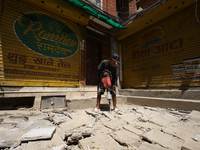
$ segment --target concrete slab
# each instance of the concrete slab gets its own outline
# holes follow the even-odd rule
[[[149,120],[149,122],[156,124],[160,126],[166,127],[173,123],[175,123],[180,120],[180,118],[172,115],[167,114],[163,115],[163,113],[157,114],[159,113],[154,113],[148,116]]]
[[[19,149],[23,150],[21,149],[26,150],[59,150],[64,149],[68,146],[65,143],[60,137],[57,133],[55,133],[52,138],[51,140],[34,141],[30,141],[26,144],[22,144],[22,145],[17,147],[16,150],[21,150]]]
[[[113,132],[110,133],[111,137],[121,145],[129,148],[135,148],[141,145],[141,138],[137,135],[133,133],[123,129],[121,130],[120,130]]]
[[[0,126],[0,149],[3,148],[10,147],[16,143],[20,141],[19,140],[23,134],[23,131],[21,129],[15,128],[9,129],[11,128],[3,128],[5,127],[1,128]]]
[[[168,148],[174,150],[180,150],[184,142],[183,140],[176,138],[170,135],[164,133],[160,131],[154,130],[150,130],[152,131],[147,132],[144,134],[143,135],[143,139],[144,139],[151,142],[152,143],[158,144],[165,148]]]
[[[183,145],[182,146],[181,150],[199,150],[200,146],[200,142],[197,142],[191,139],[186,141],[185,141]]]
[[[123,113],[123,115],[121,116],[119,116],[122,120],[128,124],[130,124],[134,123],[135,120],[138,120],[136,119],[142,116],[142,115],[137,113],[133,114],[135,113]]]
[[[123,128],[128,131],[133,133],[141,137],[144,133],[145,132],[136,128],[131,125],[124,125]]]
[[[69,134],[69,138],[73,133],[80,133],[85,138],[78,141],[87,140],[88,138],[88,142],[92,142],[89,139],[94,137],[98,145],[102,146],[102,149],[110,149],[109,144],[105,145],[103,142],[109,137],[115,142],[114,145],[118,144],[119,148],[126,150],[130,150],[137,149],[141,148],[146,150],[145,146],[149,148],[146,149],[157,149],[158,147],[162,150],[162,148],[167,149],[190,149],[192,150],[199,147],[199,143],[198,141],[200,128],[199,115],[198,111],[189,112],[170,109],[157,108],[153,107],[147,107],[136,105],[125,105],[127,104],[120,105],[119,103],[118,107],[122,113],[122,115],[119,115],[113,112],[103,111],[102,110],[99,118],[93,117],[85,112],[91,112],[92,108],[85,109],[71,110],[66,111],[67,114],[70,115],[72,119],[68,117],[64,119],[62,116],[66,116],[62,112],[64,110],[47,110],[43,111],[36,110],[10,111],[0,111],[1,122],[0,129],[6,128],[6,130],[11,130],[11,132],[13,128],[18,128],[23,131],[27,132],[33,129],[39,129],[45,127],[56,127],[56,131],[51,139],[47,140],[41,139],[42,140],[22,142],[20,146],[16,145],[20,143],[14,143],[17,150],[30,150],[29,147],[37,147],[36,144],[41,145],[39,149],[44,145],[51,146],[48,148],[43,149],[51,149],[55,147],[58,149],[62,147],[62,143]],[[128,146],[122,146],[114,140],[120,140],[122,144],[127,135],[129,138],[129,134],[123,134],[128,132],[131,134],[135,134],[142,139],[142,144],[140,147]],[[59,137],[58,141],[61,141],[61,146],[60,144],[52,145],[53,141],[51,144],[47,144],[47,141],[51,141],[54,137],[57,133]],[[61,117],[61,121],[66,121],[58,126],[54,125],[51,119],[55,119]],[[18,120],[13,124],[4,124],[2,123],[7,120],[7,121]],[[110,136],[111,134],[120,132],[120,130],[124,132],[119,134],[114,134],[114,136],[119,138],[114,139]],[[69,146],[64,149],[69,149],[73,147],[74,149],[80,149],[77,145],[75,146]],[[95,148],[96,144],[94,143],[90,143],[90,149]],[[27,116],[29,119],[25,121],[22,116]],[[68,123],[62,128],[58,128],[65,123]],[[86,149],[88,150],[88,145],[85,145]],[[52,118],[48,119],[48,114]],[[130,142],[128,138],[126,142]],[[17,122],[21,119],[22,122]]]
[[[33,129],[23,134],[21,138],[18,140],[23,141],[31,141],[35,140],[48,139],[52,138],[52,137],[54,133],[56,128],[54,127],[47,127],[49,128],[45,128]]]
[[[124,125],[124,124],[123,120],[121,120],[117,118],[113,119],[113,120],[103,123],[105,127],[106,127],[114,131],[116,131],[122,129],[122,125]]]
[[[163,132],[170,134],[179,138],[183,140],[184,141],[183,148],[184,149],[192,150],[195,149],[193,150],[199,149],[200,145],[200,142],[195,140],[196,134],[197,136],[199,132],[200,134],[200,127],[194,126],[192,124],[188,125],[186,124],[181,125],[171,126],[164,129]]]
[[[156,107],[167,108],[175,108],[181,110],[185,110],[189,111],[194,110],[200,111],[200,100],[187,99],[183,99],[167,98],[148,97],[141,96],[125,96],[124,98],[127,103],[132,104],[146,106]]]
[[[188,116],[192,118],[189,118],[198,122],[200,122],[200,112],[198,111],[193,110]]]
[[[187,89],[183,90],[177,89],[120,89],[119,92],[120,95],[133,96],[137,96],[150,97],[167,98],[171,98],[184,99],[188,99],[199,100],[200,98],[200,94],[199,96],[200,91],[199,88],[196,88],[192,89]]]
[[[133,126],[136,128],[145,132],[147,132],[151,130],[155,130],[160,131],[161,130],[161,126],[159,126],[155,124],[148,122],[135,122]]]
[[[61,129],[67,133],[67,132],[71,132],[73,130],[82,126],[88,125],[89,124],[93,124],[95,120],[96,119],[91,116],[87,115],[84,111],[80,111],[79,113],[72,113],[71,115],[73,119],[68,120],[68,121],[63,123],[60,125],[59,125]]]
[[[104,134],[101,135],[97,135],[87,138],[83,139],[79,141],[79,147],[83,150],[95,149],[102,150],[108,150],[112,149],[117,150],[121,150],[124,148],[118,144],[115,140],[108,135]]]
[[[138,150],[171,150],[168,148],[164,148],[161,146],[157,144],[151,144],[147,142],[143,142],[137,149]]]

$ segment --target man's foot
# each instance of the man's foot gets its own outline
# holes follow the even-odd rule
[[[122,112],[117,108],[116,108],[113,110],[116,114],[121,115],[122,115]]]
[[[97,113],[100,112],[100,109],[94,108],[93,111]]]
[[[117,112],[119,112],[119,110],[120,109],[116,108],[112,111]]]

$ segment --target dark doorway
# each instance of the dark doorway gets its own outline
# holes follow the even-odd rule
[[[98,66],[101,61],[101,42],[94,39],[90,37],[87,37],[86,54],[86,85],[97,85],[99,81],[99,77],[100,75],[97,69]]]
[[[12,98],[0,98],[0,110],[15,110],[21,108],[29,108],[33,107],[34,101],[35,98],[33,97],[16,97]]]

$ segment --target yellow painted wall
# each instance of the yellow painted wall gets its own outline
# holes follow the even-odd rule
[[[1,85],[10,86],[80,86],[80,55],[79,42],[81,39],[81,26],[72,22],[68,20],[62,15],[57,15],[54,11],[43,9],[35,5],[30,5],[21,1],[13,0],[4,0],[1,18],[0,31],[1,35],[0,46],[0,60],[1,73],[0,80]],[[15,21],[22,15],[26,17],[25,13],[29,14],[30,12],[34,13],[36,12],[43,13],[56,21],[62,22],[70,29],[70,33],[67,31],[61,31],[67,33],[66,39],[70,39],[71,31],[75,34],[78,40],[76,44],[78,45],[78,49],[75,54],[67,58],[63,58],[49,57],[40,53],[35,52],[34,49],[30,49],[26,44],[17,37],[14,27]],[[40,47],[42,52],[48,50],[56,55],[57,52],[62,53],[68,50],[58,46],[52,46],[48,44],[42,43],[44,44]],[[29,33],[38,30],[45,31],[44,24],[40,22],[35,21],[34,24]],[[34,42],[39,34],[36,36],[34,35],[30,37],[27,37],[27,41],[35,43]],[[52,39],[49,38],[49,40],[55,40],[52,33],[46,33],[51,35]],[[64,41],[64,38],[59,37],[61,41]],[[52,22],[46,26],[53,24]],[[59,27],[58,25],[53,27]],[[58,42],[57,45],[61,45]],[[32,25],[30,23],[29,27]],[[22,32],[25,34],[25,31]],[[28,26],[27,29],[28,32]]]
[[[200,17],[200,10],[196,11],[193,5],[192,6],[160,22],[142,30],[122,40],[121,45],[122,52],[123,70],[123,82],[125,87],[168,87],[175,86],[173,87],[186,86],[200,86],[200,23],[199,21]],[[188,63],[192,63],[196,66],[195,73],[188,73]],[[184,70],[184,73],[179,73]],[[191,64],[190,64],[189,68],[191,68]]]
[[[38,6],[48,11],[50,11],[54,13],[63,17],[64,18],[79,24],[84,25],[84,26],[88,24],[89,20],[89,13],[86,12],[82,10],[77,8],[77,7],[70,3],[65,0],[19,0],[22,2],[26,1],[28,3]]]
[[[195,3],[199,1],[200,0],[169,0],[159,6],[155,7],[151,10],[150,11],[144,10],[145,11],[140,14],[135,17],[137,18],[133,17],[133,20],[135,20],[125,26],[128,28],[126,29],[118,30],[116,33],[116,37],[118,40],[122,40],[125,38],[138,32],[165,19],[179,12],[184,10],[190,6],[194,6]]]

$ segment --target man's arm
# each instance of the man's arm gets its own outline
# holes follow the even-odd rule
[[[105,70],[105,60],[103,60],[99,65],[98,67],[97,67],[100,72],[103,76],[107,76],[107,72]]]
[[[117,86],[117,81],[119,74],[119,67],[117,65],[116,68],[115,73],[113,77],[114,83],[112,84]]]

